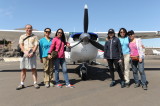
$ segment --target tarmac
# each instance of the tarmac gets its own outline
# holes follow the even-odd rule
[[[132,71],[130,72],[131,86],[128,88],[121,88],[119,83],[113,87],[109,87],[111,80],[110,75],[106,67],[99,65],[88,65],[88,80],[82,81],[78,74],[76,73],[78,69],[77,67],[79,64],[74,65],[70,64],[67,65],[70,80],[71,84],[74,84],[75,88],[66,88],[65,85],[61,88],[54,87],[46,88],[42,85],[43,79],[43,66],[37,58],[38,76],[38,82],[40,86],[40,89],[35,89],[33,86],[33,82],[32,78],[31,71],[28,71],[25,83],[26,88],[20,90],[16,90],[16,88],[20,82],[20,75],[19,62],[15,61],[9,62],[0,62],[0,106],[160,106],[160,102],[159,98],[160,92],[160,56],[146,56],[145,63],[145,70],[147,78],[149,82],[147,91],[143,90],[142,87],[134,88],[134,83]],[[62,71],[60,74],[60,78],[62,83],[64,84]],[[102,59],[96,61],[106,64],[106,62]],[[116,79],[119,80],[117,72],[115,72]]]

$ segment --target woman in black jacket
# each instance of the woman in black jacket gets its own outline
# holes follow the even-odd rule
[[[120,64],[122,61],[123,56],[121,46],[120,41],[115,35],[115,31],[113,29],[109,29],[108,32],[108,39],[105,44],[104,51],[104,58],[107,59],[109,67],[112,80],[111,85],[110,83],[110,87],[114,86],[116,84],[114,74],[114,65],[115,67],[115,68],[117,71],[121,80],[121,88],[124,88],[125,87],[124,78],[123,71],[120,67]]]

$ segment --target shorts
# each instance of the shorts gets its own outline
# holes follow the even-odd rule
[[[30,58],[28,57],[22,57],[20,60],[20,69],[33,69],[37,67],[36,59],[36,55],[34,55],[34,56]]]

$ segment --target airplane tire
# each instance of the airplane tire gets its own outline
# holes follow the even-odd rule
[[[86,68],[84,68],[82,67],[80,71],[80,76],[82,80],[87,80],[87,72]]]

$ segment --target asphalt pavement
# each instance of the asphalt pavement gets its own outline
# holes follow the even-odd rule
[[[143,90],[142,87],[134,88],[134,83],[132,71],[130,72],[131,86],[128,88],[121,88],[119,83],[113,87],[109,87],[111,80],[110,75],[106,67],[99,65],[88,65],[88,81],[82,81],[77,73],[78,69],[77,67],[79,64],[74,65],[69,63],[67,66],[69,75],[70,83],[74,84],[75,88],[66,88],[64,85],[63,88],[59,88],[55,87],[45,88],[42,83],[43,81],[43,68],[42,70],[43,65],[37,59],[38,66],[37,71],[38,69],[38,84],[40,85],[40,89],[35,89],[33,86],[33,81],[31,71],[27,71],[27,75],[25,83],[26,88],[20,90],[16,90],[16,88],[20,82],[20,75],[19,62],[0,62],[0,106],[159,106],[160,104],[159,96],[160,86],[160,56],[147,56],[145,60],[145,70],[147,78],[149,82],[148,89],[147,91]],[[60,73],[60,77],[62,84],[64,84],[62,71]],[[115,75],[118,83],[119,82],[119,78],[116,71]],[[106,64],[105,60],[96,60],[99,62]]]

